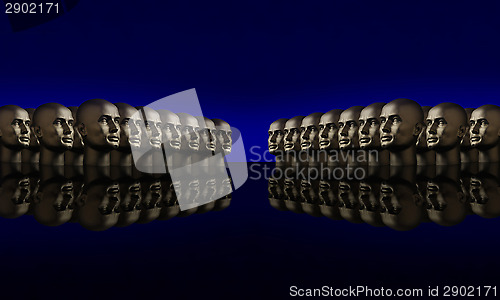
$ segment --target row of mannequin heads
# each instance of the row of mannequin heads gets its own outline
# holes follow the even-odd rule
[[[37,169],[25,164],[10,164],[2,163],[0,167],[0,218],[16,218],[26,215],[32,215],[39,224],[50,226],[58,226],[68,223],[77,223],[89,230],[100,231],[115,227],[125,227],[136,223],[142,224],[157,220],[166,220],[176,217],[185,217],[190,215],[222,210],[228,207],[231,201],[231,184],[204,176],[199,177],[190,182],[173,181],[169,174],[154,175],[137,172],[127,174],[121,167],[90,167],[82,174],[75,165],[60,171],[58,167],[41,165]],[[214,201],[181,211],[177,199],[179,190],[182,190],[182,197],[196,203],[198,198],[206,198],[213,194]]]
[[[166,110],[154,110],[148,107],[134,107],[125,103],[111,103],[102,99],[94,99],[83,102],[79,107],[66,107],[57,103],[44,104],[35,109],[31,108],[24,109],[16,105],[7,105],[0,107],[0,162],[13,162],[38,163],[42,165],[77,165],[106,166],[111,165],[128,166],[133,164],[131,149],[146,145],[152,149],[166,149],[167,153],[181,152],[189,155],[200,152],[229,154],[231,150],[232,141],[230,124],[222,120],[197,117],[184,113],[176,113]]]
[[[404,231],[413,229],[423,223],[432,222],[442,226],[453,226],[463,222],[468,215],[477,215],[484,218],[493,218],[500,217],[500,165],[496,163],[474,164],[442,166],[427,166],[420,169],[416,166],[392,167],[393,166],[366,167],[366,176],[362,179],[333,179],[328,176],[328,169],[319,170],[323,176],[307,176],[303,174],[318,174],[306,168],[305,172],[284,175],[285,170],[276,168],[268,183],[269,199],[271,206],[281,211],[291,211],[295,213],[304,213],[316,217],[325,217],[335,220],[345,220],[355,224],[365,223],[377,227],[386,227]]]
[[[495,105],[486,105],[476,108],[464,108],[454,103],[442,103],[433,107],[427,106],[421,107],[416,101],[400,98],[387,103],[374,103],[368,106],[354,106],[345,110],[335,109],[325,113],[314,113],[307,116],[297,116],[290,119],[279,119],[272,123],[269,129],[268,145],[271,154],[277,155],[277,161],[291,162],[292,153],[302,152],[308,154],[322,150],[326,153],[333,150],[377,151],[377,161],[372,164],[409,165],[440,165],[459,164],[463,162],[500,162],[500,107]]]

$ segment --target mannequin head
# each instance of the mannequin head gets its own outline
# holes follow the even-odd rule
[[[289,120],[287,119],[282,118],[275,121],[270,125],[269,130],[268,146],[270,154],[275,155],[280,154],[280,152],[284,151],[284,131],[285,123]]]
[[[29,178],[23,176],[19,173],[11,173],[0,180],[0,217],[5,218],[17,218],[27,213],[29,207],[30,191],[31,191]]]
[[[470,204],[471,210],[476,214],[484,218],[495,218],[500,216],[500,189],[498,185],[498,178],[486,172],[480,172],[477,176],[473,176],[470,181],[470,193],[471,197]]]
[[[465,134],[461,142],[461,150],[468,150],[472,149],[470,135],[470,120],[472,112],[476,109],[474,108],[465,108],[465,111],[467,115],[467,121],[468,119],[467,125],[467,129]]]
[[[467,126],[467,116],[465,110],[460,105],[452,103],[441,103],[429,110],[426,122],[427,145],[430,149],[434,149],[437,151],[446,151],[459,146],[462,139],[465,134]]]
[[[178,116],[174,113],[170,111],[166,110],[157,110],[160,116],[163,126],[163,131],[162,135],[163,139],[163,145],[167,151],[170,150],[180,150],[181,146],[181,122]]]
[[[78,128],[74,127],[74,131],[73,146],[70,151],[76,152],[83,153],[84,146],[83,144],[83,140],[80,133],[77,129]],[[76,106],[70,106],[68,107],[67,107],[71,112],[76,125],[78,122],[77,117],[77,113],[78,107]]]
[[[301,132],[300,136],[301,150],[305,151],[314,150],[319,150],[319,122],[321,117],[324,113],[313,113],[302,119],[301,126]]]
[[[78,214],[78,222],[85,228],[94,231],[100,231],[108,229],[116,224],[118,220],[119,214],[120,193],[118,184],[106,178],[102,178],[88,184],[78,200],[79,205]]]
[[[84,141],[84,146],[100,152],[108,152],[119,147],[120,139],[120,116],[117,107],[108,101],[101,99],[94,99],[86,101],[80,105],[77,112],[78,130]]]
[[[232,145],[232,131],[230,125],[226,122],[220,119],[212,119],[217,129],[216,134],[217,140],[218,138],[217,145],[217,153],[222,153],[219,151],[223,151],[224,155],[227,155],[231,153]]]
[[[470,119],[470,133],[471,145],[481,150],[486,150],[497,146],[499,142],[500,130],[500,107],[495,105],[483,105],[472,112]]]
[[[198,152],[200,143],[199,127],[198,120],[194,117],[188,114],[184,113],[177,113],[181,123],[181,129],[180,127],[181,137],[181,151],[191,151]]]
[[[465,203],[465,197],[458,183],[449,178],[443,176],[439,176],[427,183],[427,193],[426,197],[427,207],[427,212],[430,220],[442,226],[452,226],[461,223],[465,218],[467,214]]]
[[[329,111],[321,116],[319,124],[319,128],[320,142],[319,140],[320,149],[325,150],[339,149],[338,138],[338,122],[340,115],[344,110],[338,109],[333,110]]]
[[[423,127],[423,113],[420,105],[416,102],[409,99],[400,98],[390,102],[383,107],[380,117],[381,124],[380,128],[381,142],[381,146],[390,150],[391,151],[400,151],[411,147],[415,147],[417,139],[421,132]]]
[[[162,142],[162,122],[160,116],[157,111],[149,107],[145,107],[141,108],[140,112],[143,116],[145,124],[145,132],[142,133],[142,138],[141,143],[148,143],[153,148],[157,149],[161,148]]]
[[[418,152],[424,152],[430,150],[427,146],[427,138],[426,129],[427,129],[425,125],[426,122],[424,122],[424,125],[422,130],[417,140],[416,147]],[[427,120],[429,110],[433,107],[429,106],[422,106],[422,110],[424,118],[424,120]]]
[[[74,204],[73,183],[61,176],[52,178],[42,183],[36,196],[33,211],[35,219],[40,223],[47,226],[58,226],[67,222],[71,219],[73,212]]]
[[[30,133],[30,138],[29,149],[30,151],[34,151],[36,152],[40,150],[40,145],[38,139],[34,133],[32,129]],[[25,110],[27,111],[29,116],[30,120],[33,120],[33,115],[35,111],[35,109],[33,108],[26,108]]]
[[[360,112],[359,121],[359,145],[361,149],[376,149],[380,148],[380,114],[383,107],[386,103],[382,103],[374,103],[366,107]]]
[[[285,151],[300,151],[301,148],[300,143],[300,127],[302,123],[303,116],[296,116],[286,121],[284,128],[285,137],[284,146]]]
[[[66,107],[57,103],[48,103],[40,106],[34,111],[32,128],[40,143],[40,146],[54,152],[63,152],[72,148],[73,144],[74,120],[71,111]]]
[[[200,139],[201,143],[200,146],[200,150],[203,151],[215,152],[217,140],[215,135],[217,131],[215,124],[212,120],[206,117],[197,117],[200,130],[199,135],[200,133]]]
[[[119,146],[117,150],[123,152],[130,153],[132,148],[139,148],[141,145],[141,137],[142,133],[140,119],[136,109],[130,105],[125,103],[114,103],[117,108],[120,116],[120,141]]]
[[[359,124],[359,120],[360,114],[364,107],[360,106],[353,106],[342,112],[339,118],[339,137],[338,137],[340,149],[351,149],[359,147],[359,138],[358,134]]]
[[[7,105],[0,107],[0,137],[1,145],[9,149],[16,151],[23,149],[28,148],[30,143],[30,125],[31,123],[28,112],[20,107],[15,105]]]

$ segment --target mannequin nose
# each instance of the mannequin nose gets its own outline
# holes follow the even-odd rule
[[[72,133],[72,129],[70,127],[67,123],[63,123],[63,132],[66,136],[67,135]]]
[[[369,133],[368,130],[368,122],[367,122],[362,126],[361,127],[360,133],[361,132],[363,134],[367,135]]]
[[[196,140],[197,138],[197,136],[195,130],[191,129],[189,132],[190,140]]]
[[[138,127],[132,122],[129,123],[130,130],[130,134],[133,135],[138,135],[139,133]]]
[[[323,138],[327,138],[328,136],[328,131],[329,131],[328,127],[325,127],[324,129],[320,131],[320,137]]]
[[[381,128],[382,132],[384,133],[388,133],[392,132],[390,130],[390,125],[389,123],[391,122],[387,121]]]
[[[21,124],[21,134],[28,134],[29,132],[28,128],[25,124],[24,122],[20,122]]]
[[[286,133],[285,140],[288,141],[292,141],[292,137],[293,135],[291,131],[287,134]]]
[[[348,136],[348,127],[349,126],[345,125],[340,132],[341,136]]]
[[[479,122],[476,122],[474,126],[471,128],[471,132],[474,134],[478,134],[479,132],[479,126],[480,128]]]
[[[302,135],[302,139],[308,140],[310,136],[310,131],[311,133],[310,129],[306,129]]]
[[[433,122],[431,126],[429,127],[428,128],[428,133],[433,134],[437,134],[437,122]]]
[[[109,122],[110,126],[109,124],[110,129],[110,133],[114,133],[118,132],[118,128],[114,121],[112,120]]]
[[[160,135],[160,132],[156,126],[156,124],[154,124],[151,128],[151,133],[153,137],[156,137]]]
[[[277,139],[277,134],[275,133],[273,133],[270,138],[270,142],[271,142],[275,143]]]

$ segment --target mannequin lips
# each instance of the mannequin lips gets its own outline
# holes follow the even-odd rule
[[[330,141],[328,140],[321,140],[320,142],[320,146],[323,147],[328,147],[330,145]]]
[[[74,140],[70,137],[63,137],[62,140],[63,143],[66,143],[71,144],[73,141]]]
[[[150,142],[152,145],[157,145],[155,146],[161,145],[161,143],[160,139],[156,138],[152,138],[151,137]]]
[[[140,143],[140,139],[139,138],[131,137],[129,139],[129,143],[132,144],[138,144]]]
[[[113,143],[118,143],[119,141],[119,137],[115,135],[109,135],[107,138],[107,140]]]
[[[225,144],[225,146],[224,144],[222,148],[225,150],[230,150],[231,149],[231,145]]]
[[[368,144],[371,140],[371,138],[369,137],[363,137],[359,139],[360,144]]]
[[[429,137],[428,136],[427,141],[429,144],[434,144],[438,142],[439,140],[439,138],[435,137]]]
[[[29,143],[30,140],[29,137],[25,136],[21,136],[20,138],[19,136],[19,141],[22,143]]]
[[[289,150],[292,149],[293,149],[294,145],[293,143],[286,143],[285,145],[285,149]]]
[[[303,142],[301,145],[302,149],[306,149],[310,147],[311,145],[311,143],[309,142]]]
[[[279,147],[278,146],[277,144],[269,144],[269,150],[275,150]]]
[[[207,149],[214,151],[215,149],[216,148],[214,143],[213,142],[209,142],[211,143],[207,144]]]
[[[198,148],[199,147],[199,143],[197,142],[193,142],[195,141],[191,142],[190,141],[189,146],[192,148]]]
[[[339,144],[342,145],[346,145],[350,143],[350,139],[348,138],[341,138],[343,139],[339,140]]]
[[[383,142],[387,142],[392,141],[393,137],[390,135],[385,135],[381,137],[381,141]]]
[[[173,148],[180,148],[180,142],[175,140],[171,141],[170,142],[170,146]]]
[[[470,141],[473,142],[480,142],[481,140],[481,136],[477,135],[473,135],[475,136],[471,136]]]

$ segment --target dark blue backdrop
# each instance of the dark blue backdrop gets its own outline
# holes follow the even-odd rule
[[[456,1],[450,2],[422,1],[207,1],[105,1],[90,0],[81,2],[63,16],[42,25],[14,33],[5,15],[0,15],[1,50],[0,97],[2,103],[17,103],[28,107],[51,101],[72,105],[97,97],[140,105],[189,88],[196,88],[206,116],[223,118],[243,131],[246,148],[256,145],[266,148],[266,132],[270,123],[276,119],[315,112],[407,97],[418,101],[423,105],[432,105],[445,101],[453,101],[467,107],[497,102],[500,87],[498,83],[500,64],[499,18],[500,4],[496,1]]]

